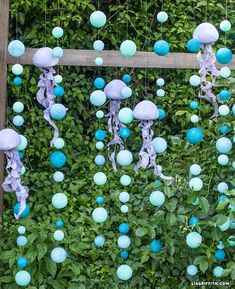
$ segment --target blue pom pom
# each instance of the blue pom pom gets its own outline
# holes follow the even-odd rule
[[[64,166],[66,162],[67,159],[64,153],[60,151],[57,151],[53,152],[50,156],[50,162],[52,166],[56,168],[60,168]]]
[[[28,262],[27,258],[23,257],[21,257],[17,259],[17,266],[20,268],[25,268],[28,264]]]
[[[54,95],[57,97],[62,97],[63,96],[65,92],[63,87],[61,86],[56,86],[54,89]]]
[[[98,247],[102,247],[103,246],[105,242],[105,238],[102,236],[97,236],[94,241],[95,245]]]
[[[200,48],[200,41],[197,39],[192,39],[188,41],[187,44],[187,50],[190,52],[195,53],[199,52]]]
[[[189,226],[193,226],[198,224],[199,222],[199,218],[195,216],[194,216],[190,218],[189,221]]]
[[[217,200],[219,202],[224,201],[222,200],[228,199],[228,196],[222,194],[222,195],[219,196]]]
[[[98,89],[102,89],[105,85],[105,80],[103,78],[99,77],[95,79],[94,82],[94,86]]]
[[[167,42],[164,40],[158,40],[160,41],[156,41],[154,45],[154,51],[157,55],[162,56],[164,56],[168,54],[170,50],[170,46],[169,46],[168,42]]]
[[[229,131],[229,127],[226,125],[222,125],[219,130],[221,130],[219,131],[223,134],[227,134]]]
[[[231,97],[231,92],[228,90],[221,90],[219,94],[219,98],[220,100],[225,101],[229,100]]]
[[[188,130],[187,135],[187,140],[192,144],[199,144],[203,139],[203,133],[201,129],[197,128],[192,128]]]
[[[123,82],[127,83],[126,84],[130,83],[132,79],[130,75],[129,74],[125,74],[122,78]]]
[[[105,157],[102,155],[97,155],[95,158],[95,164],[99,166],[103,166],[105,163]]]
[[[129,137],[131,133],[130,134],[130,129],[125,127],[122,127],[119,132],[120,136],[125,139]]]
[[[62,220],[56,220],[55,225],[56,228],[60,228],[63,227],[64,224]]]
[[[120,254],[121,258],[126,259],[127,258],[129,254],[128,255],[128,251],[122,251]]]
[[[216,58],[219,63],[223,64],[227,64],[231,62],[232,58],[232,54],[231,50],[225,47],[221,48],[216,52]]]
[[[99,195],[96,199],[97,204],[103,204],[105,200],[104,197],[100,196]]]
[[[27,217],[30,212],[30,208],[28,204],[26,204],[26,207],[22,213],[21,212],[20,219]],[[19,202],[17,203],[16,203],[13,210],[16,215],[19,213],[20,207],[20,202]]]
[[[215,254],[215,258],[220,261],[223,261],[225,258],[225,251],[220,249],[218,250],[216,250]]]
[[[123,223],[119,225],[119,232],[122,234],[127,234],[129,231],[129,225],[127,223]]]
[[[159,115],[158,120],[162,120],[166,117],[166,113],[164,109],[159,108]]]
[[[158,240],[153,240],[150,244],[150,251],[154,253],[158,253],[162,248],[162,245],[160,241]]]
[[[100,129],[95,132],[95,136],[96,140],[100,141],[104,140],[106,136],[106,132],[103,130]]]
[[[55,103],[55,105],[54,103],[50,109],[50,113],[51,117],[55,120],[62,120],[66,115],[67,109],[64,107],[65,106],[59,103]]]
[[[199,108],[199,104],[198,101],[191,101],[190,104],[190,108],[193,110],[195,110]]]
[[[16,76],[13,81],[13,82],[15,86],[19,86],[23,83],[22,78],[21,78],[18,76]]]

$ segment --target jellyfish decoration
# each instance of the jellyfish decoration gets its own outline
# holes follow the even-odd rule
[[[56,97],[54,93],[54,89],[57,84],[54,80],[55,71],[53,67],[58,64],[59,58],[53,57],[53,49],[46,47],[44,47],[37,50],[33,56],[33,63],[36,67],[40,68],[41,73],[38,84],[39,89],[37,93],[37,99],[38,103],[42,105],[45,109],[44,110],[44,117],[48,122],[54,129],[54,136],[51,142],[51,146],[53,146],[55,141],[59,135],[59,131],[56,125],[52,120],[50,114],[50,109],[55,103]]]
[[[139,160],[134,169],[137,172],[141,166],[144,169],[152,167],[154,168],[154,175],[166,180],[172,180],[172,177],[167,176],[163,175],[161,166],[156,164],[156,153],[155,153],[152,140],[153,140],[153,131],[151,127],[153,123],[159,116],[159,111],[157,107],[152,101],[144,100],[137,104],[134,109],[133,114],[135,119],[140,120],[140,124],[138,125],[142,130],[143,145],[139,153]]]
[[[110,161],[112,162],[112,166],[115,172],[116,171],[117,171],[115,159],[115,150],[117,145],[121,146],[120,147],[120,151],[124,149],[124,143],[122,139],[119,134],[120,129],[126,126],[119,120],[118,115],[118,113],[120,109],[121,105],[121,100],[125,99],[131,95],[126,96],[125,89],[127,86],[123,81],[116,79],[114,79],[105,86],[104,91],[104,92],[109,100],[110,98],[110,102],[109,113],[105,117],[109,117],[108,122],[109,132],[114,134],[113,135],[113,139],[107,144],[108,151],[110,151],[112,145],[116,147],[109,157]]]
[[[212,88],[215,82],[217,76],[221,75],[220,74],[215,65],[216,59],[215,55],[213,51],[212,46],[219,38],[219,34],[216,28],[212,24],[208,23],[203,23],[198,25],[194,31],[193,35],[193,39],[199,40],[201,47],[201,51],[197,55],[197,59],[200,65],[200,68],[199,72],[201,76],[200,80],[201,84],[201,88],[199,93],[199,97],[208,101],[213,104],[214,110],[214,114],[213,112],[212,118],[218,116],[218,105],[216,97],[212,92]]]
[[[18,153],[17,148],[21,143],[21,139],[18,133],[11,129],[6,129],[0,130],[0,150],[4,152],[7,158],[7,163],[6,167],[7,175],[2,185],[5,192],[16,192],[17,200],[20,204],[19,210],[17,214],[14,214],[16,219],[19,219],[20,215],[22,214],[26,207],[26,200],[29,194],[29,190],[27,186],[22,185],[20,176],[20,172],[23,167],[23,165],[19,157]]]

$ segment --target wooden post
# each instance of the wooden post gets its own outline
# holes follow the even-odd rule
[[[8,43],[9,15],[9,0],[0,0],[0,130],[4,128],[5,127],[6,115],[6,109],[7,89],[7,47]],[[0,154],[0,219],[2,219],[3,213],[3,192],[2,185],[4,178],[4,154],[2,151]]]

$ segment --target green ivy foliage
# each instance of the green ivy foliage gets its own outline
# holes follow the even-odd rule
[[[235,185],[234,172],[230,163],[234,158],[234,149],[231,154],[229,166],[223,167],[218,166],[215,142],[220,135],[219,126],[225,123],[230,127],[229,137],[233,136],[234,119],[231,115],[211,120],[212,106],[200,100],[199,125],[204,131],[204,140],[200,145],[194,146],[188,144],[185,137],[187,130],[191,127],[190,118],[192,112],[189,107],[190,100],[197,99],[197,91],[190,87],[188,80],[194,70],[90,68],[76,67],[60,67],[56,68],[63,77],[66,94],[61,100],[69,109],[66,119],[58,123],[61,135],[67,143],[63,150],[68,160],[66,165],[62,170],[65,174],[65,181],[61,184],[54,184],[52,177],[54,170],[49,163],[49,155],[55,150],[49,146],[53,132],[44,119],[42,109],[36,102],[37,83],[40,71],[31,66],[25,66],[23,77],[24,83],[19,90],[12,85],[12,76],[9,66],[7,124],[12,127],[12,104],[18,99],[25,104],[24,116],[26,125],[18,131],[27,137],[28,145],[23,158],[26,171],[22,179],[30,188],[29,204],[31,208],[30,216],[17,222],[13,217],[12,210],[15,200],[15,193],[4,193],[4,214],[1,228],[0,287],[4,289],[14,289],[18,288],[14,281],[14,276],[18,270],[15,260],[20,256],[26,256],[30,262],[27,270],[31,273],[32,279],[29,289],[46,289],[139,288],[143,289],[194,288],[191,281],[216,281],[212,271],[215,266],[220,265],[226,270],[221,280],[230,282],[230,288],[234,288],[232,283],[235,278],[235,260],[233,247],[228,247],[227,238],[235,232],[231,231],[221,232],[218,226],[224,223],[228,216],[234,221],[234,215],[228,208],[229,204],[235,205],[232,189]],[[166,39],[174,52],[185,52],[185,46],[195,27],[203,21],[208,21],[217,26],[225,17],[225,1],[210,0],[134,1],[127,0],[99,1],[100,8],[108,17],[107,25],[98,32],[89,25],[89,14],[98,8],[98,1],[82,0],[59,1],[19,0],[11,0],[10,5],[10,40],[18,37],[28,47],[57,46],[56,42],[51,35],[52,28],[59,25],[63,27],[65,32],[63,39],[58,43],[64,48],[91,49],[94,39],[103,39],[107,49],[118,49],[122,40],[131,39],[135,41],[139,50],[151,51],[155,41],[161,38]],[[160,189],[166,194],[166,203],[158,210],[149,203],[149,195],[155,188],[153,170],[141,170],[137,175],[133,171],[133,165],[114,173],[108,160],[103,168],[99,169],[93,164],[96,154],[94,132],[99,128],[107,130],[107,119],[97,120],[95,116],[95,108],[90,105],[89,98],[95,76],[100,75],[105,78],[107,82],[114,78],[120,78],[125,73],[131,73],[133,80],[131,86],[133,93],[132,99],[124,101],[123,105],[133,108],[138,102],[144,99],[152,100],[167,112],[167,117],[162,122],[156,121],[153,127],[155,136],[161,136],[167,139],[168,147],[167,152],[157,156],[157,162],[164,168],[164,173],[174,177],[173,185],[167,186],[162,183]],[[132,241],[127,263],[133,268],[133,276],[129,282],[120,282],[116,276],[116,268],[125,262],[119,256],[120,251],[117,245],[118,225],[125,221],[129,223],[131,230],[129,235]],[[203,235],[203,245],[197,249],[188,248],[185,242],[186,234],[192,230],[188,225],[188,219],[194,215],[200,217],[200,225],[194,228]],[[123,215],[120,211],[119,192],[125,189],[119,184],[119,179],[124,172],[132,177],[132,184],[127,189],[131,196],[128,215]],[[191,191],[188,186],[189,176],[189,166],[195,162],[202,166],[203,190],[198,193]],[[98,195],[104,195],[106,200],[105,205],[109,212],[109,220],[101,225],[95,224],[90,216],[92,211],[97,205],[95,200]],[[130,125],[132,134],[126,143],[126,148],[134,153],[134,163],[136,163],[142,140],[137,120]],[[51,197],[58,192],[65,192],[68,197],[69,205],[59,213],[51,206]],[[55,265],[50,258],[50,253],[53,248],[60,245],[66,248],[69,258],[61,265]],[[65,239],[58,245],[53,239],[54,221],[61,217],[64,222]],[[230,189],[227,193],[231,198],[218,204],[216,187],[220,181],[227,181]],[[19,224],[27,227],[28,245],[23,248],[16,247],[17,229]],[[234,49],[235,30],[223,35],[214,47],[218,48],[226,45]],[[166,81],[166,96],[160,99],[155,96],[156,87],[155,81],[161,75]],[[93,175],[100,170],[105,172],[109,180],[102,189],[93,184]],[[225,243],[226,259],[222,262],[215,261],[214,253],[220,239]],[[159,254],[150,253],[149,244],[155,238],[160,240],[165,246]],[[215,93],[224,88],[229,88],[234,91],[234,78],[230,77],[229,81],[218,81]],[[156,13],[163,9],[169,13],[169,21],[162,25],[156,22]],[[199,268],[198,277],[190,278],[186,272],[187,265],[195,263]],[[95,248],[93,241],[98,234],[104,235],[106,240],[105,246],[100,249]],[[232,1],[228,1],[228,16],[234,28],[235,20]],[[197,196],[199,200],[199,206],[191,205]],[[102,109],[108,112],[108,102]],[[111,139],[111,135],[107,134],[106,143]]]

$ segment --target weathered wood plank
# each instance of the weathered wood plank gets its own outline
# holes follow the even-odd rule
[[[165,57],[158,56],[153,52],[137,52],[135,56],[128,58],[122,56],[119,51],[110,51],[106,50],[101,52],[96,52],[93,50],[86,50],[64,49],[64,55],[60,61],[60,65],[77,66],[96,66],[94,61],[96,57],[101,56],[104,61],[102,66],[107,67],[120,67],[143,68],[162,68],[175,69],[180,68],[184,69],[191,68],[198,68],[195,54],[187,53],[171,53]],[[24,64],[32,64],[32,57],[36,50],[28,48],[23,56],[19,58],[19,63]],[[8,55],[7,59],[7,63],[11,64],[15,63],[15,59]],[[235,70],[235,57],[233,57],[233,61],[228,65],[231,69]],[[221,65],[217,63],[217,67],[221,67]]]
[[[4,128],[5,127],[6,115],[6,109],[7,89],[7,52],[8,36],[9,14],[9,0],[1,0],[0,3],[0,130]],[[3,212],[3,192],[2,185],[4,178],[4,156],[3,152],[0,152],[0,218],[2,218]]]

